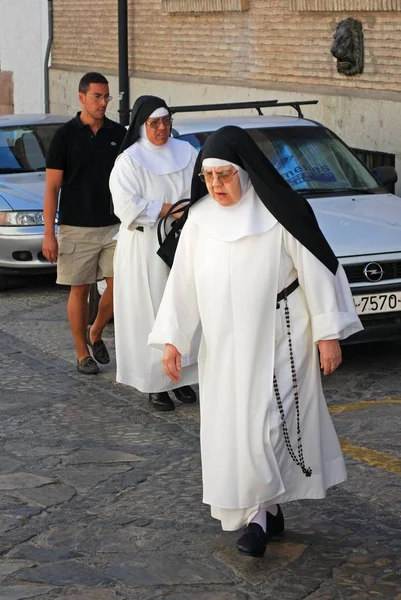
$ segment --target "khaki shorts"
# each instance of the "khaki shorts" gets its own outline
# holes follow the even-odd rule
[[[105,227],[83,227],[64,225],[59,225],[58,238],[59,250],[57,264],[57,283],[63,285],[79,285],[90,284],[105,278],[113,277],[113,260],[116,243],[112,238],[119,231],[119,224]]]

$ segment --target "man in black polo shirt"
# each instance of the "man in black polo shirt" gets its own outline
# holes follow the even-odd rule
[[[119,221],[113,211],[109,187],[109,176],[126,132],[123,126],[107,118],[105,114],[110,97],[107,78],[98,73],[86,73],[79,82],[79,99],[83,110],[56,131],[51,141],[46,164],[46,188],[44,206],[45,234],[43,244],[43,253],[50,262],[57,262],[57,283],[72,286],[68,302],[68,317],[76,349],[78,371],[85,374],[95,374],[100,371],[97,363],[106,364],[110,361],[108,352],[101,338],[102,332],[113,314],[113,260],[115,245],[114,237],[119,227]],[[104,277],[107,287],[99,303],[98,313],[92,327],[88,330],[88,296],[91,284]],[[58,241],[55,235],[55,220],[60,189]],[[95,360],[90,356],[88,347],[92,349]]]

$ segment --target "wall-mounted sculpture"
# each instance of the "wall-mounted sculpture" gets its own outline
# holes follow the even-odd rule
[[[364,49],[362,23],[354,18],[348,18],[338,23],[333,37],[334,40],[330,50],[332,55],[337,59],[337,71],[344,75],[351,76],[363,72],[364,62]]]

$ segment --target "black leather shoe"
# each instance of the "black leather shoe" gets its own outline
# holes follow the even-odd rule
[[[197,399],[195,391],[189,386],[182,386],[184,387],[177,388],[173,390],[172,391],[178,400],[179,400],[183,403],[188,404],[195,403]]]
[[[167,392],[163,392],[159,393],[155,393],[149,394],[149,403],[158,411],[173,411],[175,408],[174,402],[172,401]]]
[[[237,542],[237,549],[241,552],[254,557],[263,557],[265,552],[268,541],[268,537],[259,524],[255,523],[251,523],[246,527],[245,532]]]
[[[276,505],[278,506],[278,512],[275,516],[270,513],[266,510],[267,528],[268,537],[269,536],[273,537],[278,535],[284,531],[284,517],[280,505]]]
[[[109,353],[103,341],[104,340],[97,340],[92,344],[90,340],[90,327],[87,328],[87,333],[86,337],[87,345],[92,349],[93,357],[97,362],[104,365],[110,363],[110,358]]]

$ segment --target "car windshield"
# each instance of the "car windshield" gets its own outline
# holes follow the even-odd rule
[[[295,127],[259,128],[247,130],[266,156],[292,188],[308,195],[330,193],[374,193],[383,190],[367,169],[342,141],[324,127],[306,126]],[[202,133],[179,136],[188,141],[198,149],[202,146],[209,133]]]
[[[53,134],[60,125],[59,123],[44,125],[44,124],[28,126],[28,125],[0,128],[0,174],[41,171],[45,170],[45,157]]]

